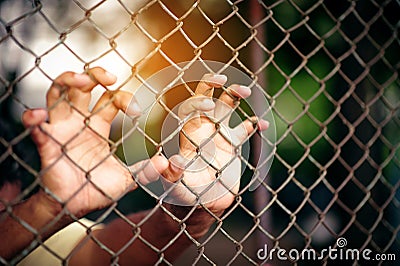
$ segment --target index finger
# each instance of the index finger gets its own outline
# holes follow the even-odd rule
[[[76,108],[83,112],[87,112],[89,107],[91,96],[91,92],[97,85],[108,86],[113,85],[116,81],[116,76],[108,72],[100,67],[96,67],[86,71],[84,74],[77,74],[74,76],[80,76],[86,80],[86,83],[80,83],[79,86],[70,84],[68,92],[68,98]]]
[[[211,74],[205,74],[202,78],[197,87],[195,91],[195,94],[201,94],[210,97],[212,97],[213,93],[213,88],[219,88],[223,86],[227,81],[227,77],[224,75],[213,74],[209,73]]]
[[[50,121],[59,120],[64,118],[72,111],[67,101],[71,103],[79,110],[87,113],[91,97],[91,91],[96,85],[101,84],[105,86],[111,85],[116,82],[116,77],[114,75],[110,74],[101,67],[96,67],[86,71],[86,74],[80,74],[69,71],[62,74],[55,79],[47,94],[47,106],[49,109],[49,117]],[[63,93],[67,98],[62,97]]]

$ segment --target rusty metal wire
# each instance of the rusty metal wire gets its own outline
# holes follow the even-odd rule
[[[185,1],[160,0],[144,1],[106,0],[91,1],[3,0],[0,4],[0,88],[1,126],[14,128],[11,132],[0,135],[0,164],[14,172],[1,173],[29,177],[19,196],[20,200],[30,196],[41,186],[39,163],[28,156],[34,148],[29,141],[30,129],[21,129],[19,117],[23,110],[43,106],[46,91],[57,75],[64,71],[87,72],[89,68],[99,65],[117,74],[119,82],[112,87],[102,86],[100,90],[112,93],[143,85],[157,100],[157,104],[164,113],[171,113],[176,100],[163,89],[160,93],[147,84],[146,78],[164,67],[172,66],[182,73],[178,62],[212,60],[236,67],[250,76],[269,103],[275,119],[277,131],[274,154],[275,160],[266,180],[264,169],[266,162],[257,163],[253,158],[238,157],[246,168],[244,180],[256,172],[261,185],[255,192],[248,192],[248,184],[244,181],[232,205],[217,221],[204,238],[195,240],[186,229],[186,218],[180,219],[163,206],[163,198],[144,187],[139,188],[138,199],[154,203],[150,212],[136,225],[127,218],[127,214],[138,209],[120,206],[132,206],[132,198],[121,198],[101,213],[91,215],[98,224],[119,217],[131,225],[134,236],[121,250],[114,252],[96,239],[98,245],[112,255],[111,264],[118,264],[118,257],[133,241],[140,241],[160,255],[157,263],[174,264],[164,257],[164,252],[182,233],[194,241],[192,246],[175,264],[260,264],[266,262],[256,255],[267,244],[270,249],[309,249],[338,248],[337,238],[346,238],[349,247],[361,250],[368,248],[376,253],[399,254],[400,204],[400,136],[400,84],[398,75],[400,42],[398,35],[400,6],[397,0],[334,1],[327,0],[215,1],[211,0]],[[181,225],[179,234],[161,249],[141,236],[140,228],[160,208]],[[5,202],[5,212],[34,234],[36,238],[25,251],[10,261],[0,258],[2,264],[15,264],[40,244],[64,264],[72,255],[61,257],[42,241],[39,232],[13,214],[13,206]],[[112,140],[105,138],[86,123],[76,132],[76,137],[88,129],[109,144],[111,153],[97,164],[101,164],[111,156],[118,156],[124,160],[121,150],[122,138],[119,133],[112,132]],[[165,143],[138,125],[136,131],[156,153],[162,153]],[[256,133],[257,141],[252,141],[253,149],[262,143],[272,145],[269,140]],[[327,254],[319,253],[322,264],[333,263]],[[64,93],[59,102],[65,102],[79,112]],[[237,111],[244,117],[251,116],[242,105]],[[79,221],[65,208],[53,223],[66,214]],[[300,260],[292,260],[286,253],[286,258],[294,265],[305,263]],[[87,182],[92,184],[89,170],[81,169],[87,172]],[[79,113],[87,122],[92,116]],[[186,85],[187,95],[193,94],[191,87]],[[212,165],[217,172],[224,170]],[[66,89],[58,85],[62,94]],[[350,260],[355,265],[363,262]],[[148,203],[137,208],[147,208]],[[86,232],[91,236],[91,227]],[[112,102],[113,97],[103,107]]]

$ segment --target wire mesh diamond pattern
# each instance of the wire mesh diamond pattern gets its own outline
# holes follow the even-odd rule
[[[400,126],[399,38],[398,34],[400,5],[398,1],[268,0],[223,1],[205,0],[190,1],[152,0],[129,1],[121,0],[64,1],[34,0],[2,0],[0,4],[0,105],[1,109],[0,164],[5,180],[10,176],[23,180],[19,200],[26,199],[41,189],[47,189],[41,180],[42,172],[36,149],[30,139],[32,128],[23,128],[20,117],[23,111],[45,106],[46,90],[53,85],[62,96],[49,110],[65,103],[80,115],[85,122],[65,144],[59,143],[63,159],[69,159],[68,145],[78,140],[84,132],[98,136],[111,150],[89,170],[70,158],[73,164],[86,174],[87,182],[112,201],[107,208],[87,215],[97,224],[105,224],[114,219],[120,219],[130,226],[133,236],[117,250],[112,250],[94,236],[92,226],[84,225],[87,236],[110,255],[110,264],[119,265],[119,257],[133,242],[140,242],[158,254],[156,264],[232,264],[237,265],[270,263],[256,253],[266,245],[271,249],[314,249],[323,265],[334,262],[322,249],[328,247],[338,248],[337,238],[347,238],[349,248],[370,249],[376,253],[392,253],[398,256],[400,220],[399,211],[400,138],[398,134]],[[275,144],[256,131],[236,148],[248,141],[255,155],[261,143],[273,146],[274,161],[269,172],[265,171],[267,163],[235,154],[245,168],[240,189],[234,195],[234,203],[219,217],[202,204],[202,208],[212,216],[214,223],[202,239],[195,239],[188,230],[188,217],[177,217],[163,202],[164,198],[145,186],[117,200],[94,183],[92,175],[97,167],[115,157],[122,167],[126,167],[121,134],[122,118],[118,116],[111,129],[110,140],[92,126],[93,114],[82,113],[70,100],[64,84],[58,84],[55,78],[65,70],[88,74],[93,67],[101,66],[118,77],[117,84],[98,86],[93,93],[96,99],[105,92],[111,96],[97,111],[104,109],[116,99],[119,91],[133,91],[140,86],[155,99],[154,122],[144,126],[138,117],[133,117],[134,130],[153,154],[163,154],[168,141],[160,139],[159,132],[163,117],[169,114],[179,120],[172,112],[175,105],[194,94],[190,83],[176,95],[166,89],[156,90],[148,82],[149,77],[167,67],[175,68],[178,80],[184,71],[179,63],[205,62],[213,60],[238,69],[250,77],[256,90],[269,102],[277,130]],[[64,258],[42,239],[40,235],[65,215],[73,222],[82,222],[65,207],[54,221],[39,231],[13,212],[13,204],[2,201],[5,206],[2,217],[10,216],[35,236],[32,243],[12,259],[0,258],[2,264],[16,264],[39,245],[63,264],[68,262],[76,250]],[[176,221],[179,229],[175,237],[161,247],[142,236],[141,229],[158,211],[162,211]],[[166,258],[167,251],[182,234],[192,241],[189,248],[174,262]],[[286,261],[270,260],[274,264],[286,262],[296,265],[310,263],[285,253]],[[253,115],[246,106],[238,103],[235,107],[240,116],[247,118]],[[151,209],[138,221],[130,221],[128,213]],[[249,179],[254,174],[261,186],[249,193]],[[217,171],[223,171],[198,152],[198,156]],[[132,150],[134,161],[144,156]],[[79,189],[69,197],[65,205],[80,193]],[[171,136],[186,135],[180,130],[175,130]],[[354,259],[346,262],[356,265],[363,262]],[[59,201],[58,197],[47,190],[54,200]],[[47,135],[57,143],[58,136]],[[217,128],[221,122],[211,120]],[[188,207],[189,214],[197,210]],[[200,151],[201,145],[193,145]]]

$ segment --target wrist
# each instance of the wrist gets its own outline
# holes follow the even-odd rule
[[[223,211],[213,212],[215,211],[207,210],[199,205],[199,207],[191,206],[181,206],[170,204],[164,203],[163,205],[167,210],[169,212],[178,219],[178,223],[183,223],[187,226],[186,230],[195,238],[197,239],[201,237],[206,234],[213,223],[219,220],[219,216],[222,215]],[[164,211],[165,215],[170,216],[170,214]]]
[[[31,202],[32,210],[34,210],[35,217],[37,217],[40,219],[37,223],[38,229],[41,227],[49,226],[49,228],[43,232],[45,237],[49,234],[51,234],[56,231],[72,222],[72,218],[68,215],[62,214],[63,208],[62,204],[50,195],[43,190],[39,190],[39,192],[34,195],[30,198]]]
[[[56,201],[51,201],[49,197],[42,191],[33,195],[26,200],[11,206],[2,213],[2,219],[1,224],[6,230],[0,230],[0,239],[2,239],[3,243],[12,243],[12,245],[0,245],[0,256],[10,260],[26,247],[33,244],[32,240],[39,238],[43,241],[69,223],[63,216],[61,220],[58,217],[62,209],[60,204],[56,204]]]
[[[49,195],[44,191],[41,189],[40,191],[31,197],[31,198],[33,202],[34,206],[35,209],[44,215],[53,218],[57,216],[62,210],[62,205],[55,199]]]

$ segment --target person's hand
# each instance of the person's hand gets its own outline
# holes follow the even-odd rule
[[[89,107],[92,89],[98,85],[107,86],[115,84],[116,78],[101,68],[93,68],[88,71],[90,75],[65,72],[56,79],[47,94],[47,110],[39,109],[26,111],[23,115],[23,122],[26,127],[30,127],[32,136],[37,146],[42,165],[41,176],[41,185],[48,193],[41,192],[49,201],[63,203],[72,214],[79,217],[91,211],[105,207],[136,186],[129,170],[120,163],[114,156],[108,141],[111,123],[120,109],[128,115],[135,116],[141,114],[130,93],[122,91],[106,91],[97,102],[90,112]],[[160,156],[154,156],[148,164],[141,162],[130,168],[147,178],[155,178],[168,167],[168,161]],[[44,121],[48,118],[48,122]]]
[[[170,166],[163,174],[164,187],[168,194],[167,201],[178,205],[195,205],[200,203],[204,204],[212,211],[216,213],[222,211],[231,205],[239,189],[241,173],[240,148],[249,136],[257,130],[266,130],[269,125],[267,121],[252,117],[244,121],[233,129],[228,126],[231,116],[237,106],[237,100],[250,96],[251,91],[248,87],[237,85],[232,85],[217,99],[213,99],[214,88],[220,88],[227,82],[227,76],[206,74],[195,90],[195,95],[188,99],[179,106],[178,113],[179,118],[185,121],[180,136],[180,154],[172,157],[170,161]],[[176,175],[182,171],[184,175]]]

